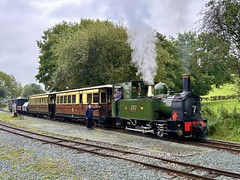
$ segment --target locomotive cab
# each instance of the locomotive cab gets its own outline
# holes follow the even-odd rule
[[[121,121],[121,124],[129,130],[140,131],[155,133],[157,126],[158,121],[168,119],[171,117],[171,104],[172,98],[168,98],[168,90],[167,86],[163,83],[158,83],[154,85],[150,86],[146,85],[143,81],[133,81],[127,82],[114,86],[115,87],[122,87],[123,97],[120,102],[120,107],[119,116],[116,117],[118,122]],[[114,110],[114,102],[112,105]]]

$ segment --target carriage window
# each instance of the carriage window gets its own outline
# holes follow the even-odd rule
[[[94,93],[93,96],[93,103],[98,103],[99,101],[99,94],[98,93]]]
[[[106,103],[106,93],[101,93],[101,103]]]
[[[92,94],[87,94],[87,103],[92,103]]]
[[[71,103],[71,95],[68,95],[68,102],[66,103]]]
[[[67,103],[67,96],[64,96],[64,103]]]
[[[80,102],[78,103],[82,103],[82,94],[80,94]]]
[[[76,103],[76,95],[72,95],[72,103]]]
[[[60,96],[60,103],[63,103],[63,96]]]

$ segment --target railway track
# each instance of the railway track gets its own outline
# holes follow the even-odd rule
[[[222,150],[226,150],[231,152],[238,153],[240,154],[240,144],[238,143],[236,143],[224,141],[215,140],[211,139],[206,139],[208,140],[201,141],[197,143],[201,145],[201,146],[205,146],[207,147],[214,148]]]
[[[205,140],[191,141],[176,141],[179,143],[191,145],[203,147],[207,147],[209,148],[216,149],[224,151],[227,151],[233,153],[240,154],[240,144],[238,143],[231,142],[225,141],[216,140],[212,139],[203,139]]]
[[[180,140],[165,138],[160,138],[162,140],[175,142],[178,143],[191,145],[195,146],[204,147],[221,150],[231,152],[233,153],[240,154],[240,144],[238,143],[223,141],[211,139],[206,139],[200,140],[192,139]],[[109,131],[111,131],[118,132],[126,134],[136,135],[139,136],[139,135],[155,139],[159,139],[159,137],[156,136],[152,134],[143,134],[138,132],[132,131],[127,131],[123,129],[114,129],[110,128],[98,127]],[[79,125],[79,122],[73,121],[69,122],[65,122],[68,124],[75,124]],[[5,111],[1,109],[0,110],[1,111],[8,113],[10,112],[6,111]],[[46,120],[46,118],[42,118],[42,120]],[[62,121],[58,120],[61,122],[64,122]],[[31,117],[34,118],[36,117]],[[48,118],[47,120],[49,120]],[[85,124],[84,125],[85,127]]]
[[[45,143],[52,144],[60,146],[74,150],[80,153],[88,153],[96,155],[101,156],[112,158],[116,158],[131,162],[136,163],[145,167],[166,172],[169,175],[173,177],[180,176],[186,177],[192,179],[214,179],[220,176],[234,178],[240,178],[240,173],[227,171],[198,165],[182,162],[155,156],[140,153],[136,151],[132,150],[127,150],[123,148],[110,147],[106,145],[95,144],[88,142],[75,141],[63,138],[46,135],[28,131],[23,129],[14,127],[8,124],[0,123],[0,130],[4,131],[36,140]]]
[[[113,131],[116,131],[121,133],[134,135],[139,136],[139,135],[150,138],[173,142],[178,143],[191,145],[201,147],[205,147],[209,148],[216,149],[233,153],[238,154],[240,154],[240,143],[231,142],[227,141],[222,141],[208,138],[206,139],[200,139],[198,140],[190,138],[187,138],[183,140],[179,139],[161,138],[158,137],[152,134],[143,134],[138,132],[132,131],[127,131],[123,129],[114,129]],[[111,130],[107,129],[110,131],[112,131],[113,130],[109,129]]]

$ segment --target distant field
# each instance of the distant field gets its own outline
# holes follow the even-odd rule
[[[233,111],[234,108],[237,108],[237,112],[239,112],[240,114],[240,104],[235,98],[234,100],[232,99],[230,100],[225,100],[211,101],[207,101],[203,102],[203,109],[206,108],[206,107],[211,109],[215,111],[223,107],[229,111],[231,111],[229,112]]]
[[[203,101],[203,108],[207,107],[212,109],[216,110],[222,107],[226,108],[227,110],[232,111],[235,107],[239,110],[237,111],[240,112],[240,103],[235,99],[229,99],[227,100],[206,101]],[[225,85],[218,88],[213,88],[213,90],[207,95],[202,97],[220,96],[223,96],[232,95],[236,94],[235,89],[235,85],[233,84],[225,84]]]
[[[222,86],[221,86],[218,88],[212,88],[214,89],[210,92],[209,93],[207,96],[214,96],[223,95],[223,96],[236,94],[235,89],[236,88],[234,84],[226,84]]]

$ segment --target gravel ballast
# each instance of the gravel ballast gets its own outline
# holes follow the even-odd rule
[[[81,153],[71,150],[54,145],[45,144],[19,136],[13,135],[12,134],[0,131],[1,135],[0,146],[1,144],[0,163],[0,179],[160,179],[164,178],[168,179],[168,175],[159,171],[149,170],[139,165],[114,158],[110,158],[102,157],[85,153]]]

